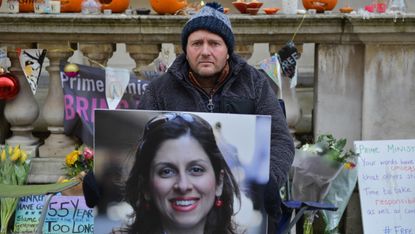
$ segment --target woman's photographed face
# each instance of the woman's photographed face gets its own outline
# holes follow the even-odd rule
[[[200,224],[203,227],[208,213],[213,206],[216,195],[221,195],[222,185],[217,185],[213,168],[208,156],[196,139],[187,134],[175,139],[167,140],[161,144],[151,165],[150,174],[150,188],[151,198],[154,202],[161,213],[163,225],[169,227],[190,228]]]

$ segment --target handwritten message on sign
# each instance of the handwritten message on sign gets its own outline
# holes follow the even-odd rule
[[[390,140],[386,141],[355,141],[355,150],[359,153],[358,178],[359,190],[362,213],[364,233],[401,234],[415,234],[415,140]]]
[[[48,212],[45,220],[42,233],[46,234],[69,233],[93,233],[94,227],[93,209],[87,207],[83,196],[54,196],[51,201],[48,208]],[[38,225],[42,210],[45,196],[43,195],[39,195],[37,196],[29,196],[21,198],[16,210],[14,230],[17,233],[34,233]]]

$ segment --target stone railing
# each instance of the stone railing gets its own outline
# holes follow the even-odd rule
[[[415,62],[415,14],[407,14],[404,19],[385,15],[376,15],[367,20],[357,16],[335,14],[329,15],[318,14],[313,16],[261,15],[230,15],[236,39],[236,51],[247,59],[252,55],[254,43],[269,43],[269,53],[274,53],[293,36],[296,31],[295,42],[300,49],[304,43],[315,43],[314,80],[314,100],[313,125],[314,135],[329,133],[339,137],[346,137],[351,147],[352,140],[371,139],[414,138],[415,128]],[[73,53],[74,49],[78,49],[87,57],[105,65],[112,56],[116,43],[125,43],[127,52],[136,63],[134,71],[138,72],[141,66],[149,64],[158,56],[162,43],[172,43],[175,47],[176,52],[180,52],[180,38],[181,28],[187,20],[188,16],[178,16],[94,15],[68,14],[49,15],[29,14],[0,14],[0,46],[6,46],[11,64],[10,70],[17,74],[22,86],[21,91],[14,100],[0,103],[0,140],[10,144],[19,144],[36,149],[39,168],[34,166],[30,182],[41,183],[55,180],[57,175],[52,169],[46,170],[40,168],[52,168],[62,161],[62,157],[74,147],[73,139],[63,134],[63,96],[59,75],[59,61],[68,59]],[[24,79],[15,48],[43,48],[47,50],[49,81],[48,94],[43,106],[39,106]],[[288,122],[292,129],[298,120],[299,110],[295,97],[295,91],[287,87],[284,98],[287,104]],[[50,132],[43,145],[39,145],[39,140],[32,135],[34,121],[41,115],[44,119]],[[6,132],[10,129],[13,134],[6,139]],[[360,217],[349,216],[352,220]],[[349,233],[358,233],[350,229]]]

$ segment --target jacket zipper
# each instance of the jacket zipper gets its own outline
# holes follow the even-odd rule
[[[213,96],[214,95],[210,96],[208,101],[207,108],[209,111],[209,112],[213,112],[214,108],[213,100]]]
[[[213,97],[216,91],[216,89],[214,88],[212,88],[209,93],[208,95],[209,97],[208,101],[207,108],[209,111],[210,112],[214,112],[214,108]]]
[[[222,83],[220,86],[215,89],[216,88],[212,88],[209,93],[208,93],[201,88],[196,86],[195,86],[189,82],[185,79],[184,80],[184,81],[193,87],[194,87],[202,93],[207,96],[208,100],[208,102],[206,106],[208,111],[209,112],[213,113],[214,112],[214,108],[215,106],[213,102],[213,97],[216,91],[222,87],[226,82]]]
[[[198,90],[204,95],[208,98],[208,104],[207,102],[206,107],[208,111],[208,112],[212,112],[213,114],[214,107],[213,98],[214,92],[211,92],[215,90],[213,89],[211,90],[209,94],[201,88],[196,86],[191,85],[194,87]]]
[[[212,90],[208,93],[201,88],[196,86],[192,86],[194,87],[198,90],[204,95],[208,98],[208,104],[207,102],[206,107],[208,111],[209,112],[213,113],[214,111],[214,106],[215,108],[213,101],[213,97],[216,91],[215,87],[214,89],[213,87]]]
[[[209,93],[209,94],[203,90],[201,89],[199,87],[199,90],[202,90],[203,93],[207,94],[208,98],[208,101],[207,108],[209,111],[210,112],[214,112],[214,108],[213,97],[217,90],[218,90],[223,86],[224,86],[225,83],[229,82],[229,79],[227,82],[223,82],[220,86],[212,88]],[[235,75],[235,73],[234,71],[232,75]]]

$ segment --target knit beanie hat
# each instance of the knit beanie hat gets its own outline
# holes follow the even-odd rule
[[[212,3],[207,3],[197,14],[193,15],[185,25],[182,31],[181,39],[182,41],[182,49],[186,54],[186,48],[189,35],[193,32],[198,30],[203,29],[221,36],[227,46],[229,55],[233,54],[234,44],[234,36],[232,30],[231,24],[229,19],[224,13],[224,8],[218,3],[214,2]]]

